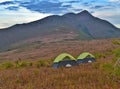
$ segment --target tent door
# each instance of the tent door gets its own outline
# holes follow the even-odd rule
[[[66,67],[71,67],[73,65],[69,64],[66,64],[65,68]]]
[[[92,60],[88,60],[88,63],[92,63]]]

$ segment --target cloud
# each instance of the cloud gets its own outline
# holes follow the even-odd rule
[[[84,10],[83,9],[72,9],[76,12],[80,12]]]
[[[120,15],[120,11],[118,11],[116,10],[116,12],[117,13],[113,13],[113,11],[115,11],[115,10],[107,10],[109,11],[104,10],[106,11],[99,11],[92,13],[93,15],[100,18],[108,21],[116,26],[120,28],[120,19],[119,21]]]
[[[68,10],[66,9],[71,7],[71,5],[66,5],[66,6],[62,4],[64,3],[57,1],[59,2],[54,2],[47,0],[46,1],[42,1],[34,2],[30,3],[32,2],[21,2],[20,5],[21,6],[33,11],[36,11],[44,13],[53,13],[58,14],[64,11],[64,10]]]
[[[97,5],[90,8],[93,9],[100,9],[106,6],[98,5]]]
[[[68,1],[64,3],[71,3],[71,4],[75,3],[79,3],[81,1]]]
[[[82,3],[84,6],[90,6],[90,3],[86,2]]]
[[[109,0],[107,1],[114,2],[119,2],[120,0]]]
[[[16,4],[12,1],[8,1],[4,2],[1,2],[0,5],[5,5]]]
[[[23,7],[32,11],[36,11],[42,13],[49,13],[60,14],[65,11],[67,11],[68,8],[72,8],[72,6],[70,4],[64,5],[64,2],[57,0],[24,0],[26,1],[20,0],[7,0],[5,1],[0,3],[0,7],[1,5],[4,6],[12,5],[12,6],[5,8],[11,10],[16,10],[20,8],[15,6],[14,8],[15,3],[16,4],[17,4],[21,7]],[[72,0],[71,2],[73,2]]]
[[[120,10],[120,4],[119,2],[120,0],[0,0],[0,26],[1,28],[1,23],[5,28],[5,25],[8,26],[18,23],[28,22],[40,19],[47,16],[51,14],[62,14],[70,12],[74,12],[78,13],[82,11],[83,10],[87,10],[96,16],[101,18],[109,20],[115,24],[119,24],[120,22],[120,21],[118,21],[120,17],[120,13],[119,8]],[[116,16],[117,13],[117,18]]]
[[[89,8],[97,11],[102,10],[107,10],[105,11],[110,10],[111,10],[115,8],[115,6],[111,5],[95,5]]]
[[[62,5],[62,7],[69,8],[71,8],[71,5]]]
[[[0,11],[0,20],[1,20],[0,24],[0,28],[4,28],[17,24],[27,23],[33,21],[41,19],[50,15],[51,15],[53,14],[48,14],[40,13],[33,11],[31,11],[25,8],[21,7],[20,6],[18,11],[15,10],[13,11],[14,10],[10,11],[11,10]]]
[[[13,1],[11,0],[0,0],[0,3],[8,1]]]
[[[120,24],[115,24],[116,27],[120,28]]]
[[[5,9],[18,11],[19,9],[19,7],[17,6],[12,6],[5,8]]]

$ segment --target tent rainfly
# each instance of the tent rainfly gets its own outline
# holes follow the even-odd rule
[[[75,58],[69,54],[67,53],[63,53],[59,55],[55,58],[53,65],[53,68],[65,67],[69,67],[78,65],[78,64]]]
[[[80,54],[77,59],[77,63],[79,64],[84,63],[88,63],[95,62],[96,61],[95,56],[89,53],[89,52],[85,52],[81,54]]]

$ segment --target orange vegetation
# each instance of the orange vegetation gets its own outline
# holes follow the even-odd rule
[[[116,49],[120,48],[120,46],[116,44],[112,43],[112,41],[110,40],[95,40],[91,41],[70,41],[58,42],[41,45],[40,44],[27,46],[27,47],[15,49],[15,50],[3,53],[0,54],[1,58],[5,58],[7,60],[15,60],[21,58],[21,60],[25,59],[29,59],[33,61],[33,65],[25,67],[16,68],[14,67],[7,69],[1,69],[0,72],[0,89],[120,89],[120,75],[112,73],[112,67],[115,62],[116,58],[120,57],[119,56],[118,54],[120,53],[118,49],[117,51],[114,49]],[[50,66],[52,65],[46,66],[41,66],[37,67],[34,63],[35,61],[43,59],[52,59],[56,57],[59,53],[63,52],[67,52],[71,54],[76,57],[83,51],[88,51],[95,54],[96,58],[97,58],[97,62],[88,64],[84,64],[70,68],[63,68],[55,69]],[[113,52],[116,52],[116,54],[112,52],[114,50],[116,51]]]

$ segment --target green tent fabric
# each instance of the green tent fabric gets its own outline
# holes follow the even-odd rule
[[[83,59],[89,56],[93,58],[94,58],[96,57],[88,52],[83,52],[85,53],[80,54],[77,59]]]
[[[63,60],[65,60],[63,59],[67,57],[71,60],[76,60],[74,57],[67,53],[63,53],[59,55],[55,58],[54,63],[59,62]]]

